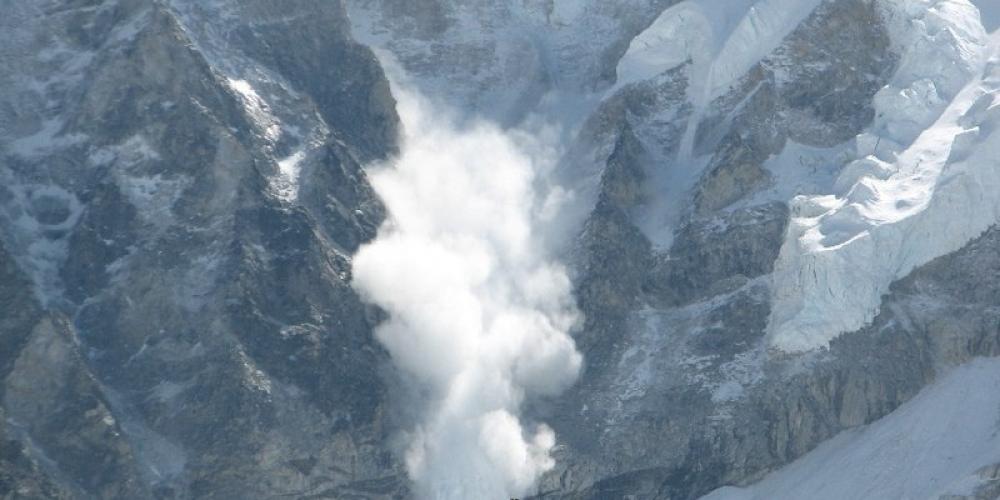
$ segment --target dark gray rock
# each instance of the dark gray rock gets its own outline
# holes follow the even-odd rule
[[[668,254],[658,256],[656,265],[647,276],[645,287],[649,295],[661,297],[665,304],[677,305],[731,291],[745,284],[747,280],[770,274],[782,243],[789,215],[787,207],[778,201],[708,217],[691,220],[680,229],[676,236],[676,241]]]
[[[40,29],[85,53],[84,77],[44,96],[59,103],[60,136],[77,138],[50,152],[28,157],[6,152],[0,170],[14,190],[43,174],[80,203],[80,215],[59,239],[66,249],[58,268],[59,296],[51,303],[73,317],[73,325],[29,301],[34,287],[20,279],[22,296],[3,285],[2,307],[22,311],[24,320],[5,313],[0,330],[5,386],[2,406],[9,422],[16,422],[21,452],[12,447],[2,472],[17,480],[7,491],[50,491],[73,498],[136,498],[391,497],[407,488],[391,449],[382,370],[386,357],[371,337],[370,315],[350,287],[350,253],[373,236],[384,215],[359,165],[395,152],[397,121],[387,82],[372,53],[351,39],[343,9],[336,3],[304,1],[278,5],[266,2],[207,5],[124,0],[75,5],[39,14]],[[274,194],[276,163],[306,143],[312,148],[302,161],[299,195],[292,203]],[[62,199],[31,199],[30,217],[50,226],[71,215]],[[251,84],[273,105],[251,102],[236,83],[248,73],[268,76]],[[276,141],[261,113],[271,113],[290,125]],[[296,127],[312,137],[296,137]]]

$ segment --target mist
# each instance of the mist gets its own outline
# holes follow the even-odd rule
[[[388,217],[375,240],[360,249],[354,260],[354,285],[364,299],[385,309],[390,317],[376,328],[376,338],[385,346],[401,375],[416,382],[419,419],[407,433],[406,465],[419,497],[430,499],[505,498],[528,494],[540,476],[555,466],[552,454],[557,438],[546,424],[522,420],[520,410],[527,399],[557,395],[576,380],[583,361],[569,333],[580,322],[566,271],[550,254],[545,235],[568,194],[558,189],[539,188],[556,155],[545,135],[503,130],[487,122],[462,123],[418,95],[396,86],[394,90],[404,130],[400,155],[389,162],[368,168],[371,183],[387,207]]]

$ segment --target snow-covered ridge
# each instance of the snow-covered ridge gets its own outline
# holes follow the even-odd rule
[[[737,0],[723,3],[704,0],[686,0],[664,11],[649,28],[633,39],[626,54],[618,63],[618,86],[651,78],[690,59],[699,69],[695,75],[702,80],[694,82],[693,87],[703,90],[698,99],[707,102],[723,93],[755,64],[768,55],[820,4],[822,0]]]
[[[876,120],[870,131],[857,137],[858,159],[846,166],[835,183],[834,192],[824,196],[800,196],[792,200],[792,220],[775,269],[769,335],[773,346],[790,352],[820,348],[841,333],[861,328],[877,314],[880,301],[890,284],[931,259],[955,251],[993,224],[1000,215],[1000,144],[990,138],[1000,117],[994,101],[998,87],[996,58],[987,64],[988,55],[999,46],[997,39],[988,40],[975,8],[965,0],[890,0],[882,3],[893,41],[901,51],[901,65],[892,82],[875,96]]]

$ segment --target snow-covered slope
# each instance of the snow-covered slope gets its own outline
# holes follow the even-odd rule
[[[1000,214],[997,142],[991,135],[1000,117],[993,106],[998,84],[997,58],[987,60],[999,45],[996,38],[988,40],[974,7],[966,1],[945,0],[931,4],[921,1],[886,2],[893,12],[893,41],[903,49],[902,61],[893,82],[875,95],[876,119],[869,131],[856,138],[859,159],[845,166],[829,195],[795,197],[791,202],[793,217],[782,252],[775,266],[773,308],[769,327],[772,345],[787,351],[801,351],[822,347],[838,334],[858,329],[873,318],[890,283],[908,274],[913,268],[959,248],[993,224]]]
[[[972,495],[990,476],[980,477],[979,470],[1000,462],[1000,392],[995,390],[1000,382],[1000,359],[980,359],[956,369],[885,418],[869,426],[844,432],[803,457],[752,486],[745,488],[725,487],[706,496],[701,500],[750,500],[935,499],[945,495]]]
[[[822,0],[738,0],[721,4],[704,0],[689,0],[680,3],[663,12],[652,25],[631,41],[629,49],[618,63],[618,85],[649,79],[690,59],[701,71],[703,80],[696,86],[706,93],[707,100],[718,96],[760,60],[771,53],[791,31],[820,4]]]

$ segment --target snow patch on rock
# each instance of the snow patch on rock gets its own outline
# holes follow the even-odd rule
[[[248,81],[229,78],[227,82],[230,88],[235,92],[243,106],[248,116],[259,131],[268,141],[277,141],[281,135],[280,121],[271,113],[269,105],[265,102]]]
[[[277,176],[273,181],[273,186],[277,193],[279,198],[288,202],[293,202],[298,198],[299,186],[299,176],[301,169],[300,165],[306,154],[305,150],[300,150],[285,158],[278,161],[277,163],[279,171]]]
[[[704,61],[712,51],[712,39],[714,31],[711,20],[696,2],[682,2],[666,10],[654,21],[652,25],[632,40],[626,53],[618,63],[616,88],[635,82],[648,80],[688,61]]]

